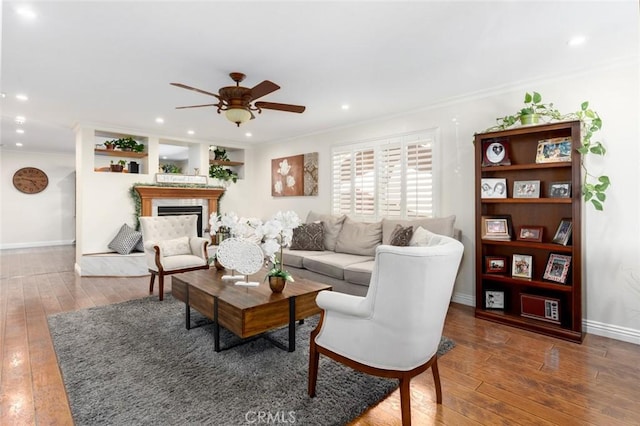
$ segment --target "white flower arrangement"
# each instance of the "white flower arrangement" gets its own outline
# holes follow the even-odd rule
[[[227,228],[233,237],[246,239],[260,244],[265,256],[273,266],[266,276],[280,276],[290,281],[294,280],[286,270],[282,269],[283,248],[290,245],[293,237],[293,230],[301,224],[299,217],[294,211],[280,211],[267,221],[263,223],[260,219],[239,217],[234,212],[226,213],[219,217],[215,211],[210,216],[210,234],[214,235],[222,228]]]

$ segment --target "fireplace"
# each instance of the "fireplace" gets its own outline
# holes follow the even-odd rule
[[[197,215],[197,226],[198,236],[202,238],[203,230],[203,222],[202,218],[203,214],[203,206],[194,206],[179,205],[175,206],[157,206],[157,216],[184,215]]]
[[[225,190],[221,188],[199,188],[160,186],[135,186],[135,189],[141,197],[141,216],[150,216],[159,215],[157,208],[161,207],[170,207],[175,206],[180,208],[191,207],[199,208],[201,211],[200,216],[205,217],[207,221],[200,219],[198,225],[198,234],[202,236],[203,222],[208,227],[208,218],[211,213],[218,211],[218,200]],[[196,213],[186,213],[189,214],[198,214]]]

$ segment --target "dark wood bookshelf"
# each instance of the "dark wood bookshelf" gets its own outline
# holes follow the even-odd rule
[[[581,145],[579,120],[548,124],[518,127],[506,130],[476,134],[475,143],[476,280],[476,317],[580,343],[584,336],[582,328],[582,239],[581,158],[576,149]],[[535,162],[539,141],[567,137],[571,142],[570,161],[541,163]],[[483,217],[509,217],[511,240],[482,239]],[[571,260],[565,283],[560,283],[543,278],[551,254],[570,256]],[[510,164],[482,165],[488,154],[482,151],[493,141],[505,142]],[[507,188],[507,198],[482,198],[481,183],[484,178],[505,179]],[[523,316],[522,295],[536,297],[547,308],[555,303],[557,315],[544,310],[537,319]],[[514,181],[540,181],[540,193],[538,198],[513,198]],[[512,276],[512,262],[514,254],[532,257],[531,279]],[[516,240],[515,232],[522,226],[537,226],[543,229],[542,242]],[[553,240],[561,220],[570,220],[572,224],[571,238],[568,245],[556,244]],[[571,195],[566,198],[553,198],[549,196],[549,185],[555,182],[571,182]],[[486,273],[485,266],[486,256],[506,258],[506,273]],[[486,307],[486,291],[504,292],[504,305],[498,309]]]

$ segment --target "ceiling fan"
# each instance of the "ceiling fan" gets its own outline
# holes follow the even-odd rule
[[[279,89],[281,87],[271,81],[265,80],[252,88],[241,87],[239,83],[245,79],[246,75],[238,72],[232,72],[230,75],[231,79],[236,82],[236,86],[230,86],[219,88],[219,94],[209,92],[179,83],[170,83],[171,85],[182,88],[195,91],[203,94],[216,97],[219,101],[213,104],[209,104],[175,107],[178,109],[206,107],[212,106],[217,107],[217,112],[225,111],[225,116],[239,127],[242,123],[254,118],[253,110],[262,113],[262,109],[269,109],[290,112],[301,113],[305,111],[305,106],[260,101],[253,103],[258,99]]]

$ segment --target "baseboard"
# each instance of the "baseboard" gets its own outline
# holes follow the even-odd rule
[[[640,345],[640,330],[603,323],[586,319],[583,319],[583,329],[585,333],[592,334],[613,339]],[[453,293],[452,302],[458,303],[469,306],[475,306],[475,299],[473,296],[461,293]]]
[[[11,249],[20,249],[27,248],[44,247],[55,246],[70,245],[74,245],[76,240],[60,240],[58,241],[48,241],[34,242],[18,243],[0,244],[0,250]]]
[[[633,329],[589,320],[584,319],[583,322],[583,329],[587,333],[618,340],[640,345],[640,330]]]
[[[469,306],[475,306],[475,300],[473,296],[461,293],[454,293],[451,300],[453,302]]]

